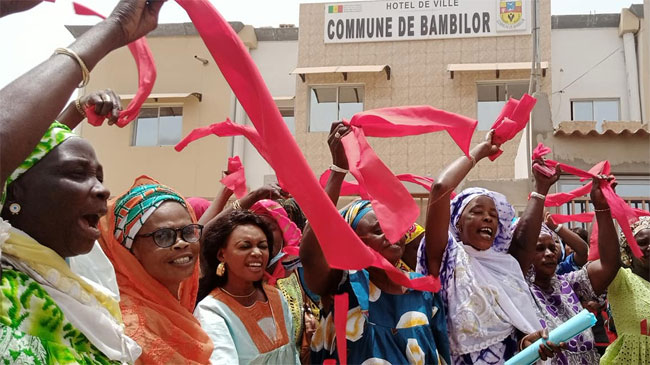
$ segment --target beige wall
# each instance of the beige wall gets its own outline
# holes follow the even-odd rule
[[[369,74],[349,74],[345,83],[341,74],[320,75],[307,75],[304,84],[298,77],[296,83],[296,138],[315,173],[323,172],[332,162],[326,142],[326,133],[308,133],[309,86],[321,84],[363,84],[365,88],[365,110],[382,107],[427,104],[434,107],[476,118],[477,100],[476,82],[484,81],[529,80],[529,71],[502,71],[498,80],[493,72],[456,72],[452,80],[446,69],[448,63],[529,62],[532,56],[532,36],[495,37],[340,44],[325,44],[323,40],[324,4],[302,4],[300,8],[298,67],[349,65],[387,64],[391,66],[391,80],[386,80],[385,73]],[[435,177],[443,167],[462,154],[460,150],[446,133],[435,133],[427,135],[387,139],[369,138],[370,142],[379,156],[394,173],[412,173]],[[514,161],[521,134],[504,146],[505,153],[493,163],[482,163],[470,173],[469,179],[514,179]],[[541,1],[541,42],[542,61],[550,61],[550,1]],[[550,72],[542,80],[542,90],[550,93]],[[476,132],[473,143],[482,140],[486,132]]]
[[[177,189],[186,196],[214,196],[229,155],[229,138],[207,137],[190,145],[181,153],[174,151],[173,146],[155,147],[140,147],[130,146],[135,122],[123,128],[105,125],[98,128],[86,124],[82,125],[82,136],[91,141],[104,168],[106,185],[111,189],[112,195],[117,195],[129,188],[135,177],[145,174]],[[158,77],[152,93],[200,92],[204,96],[201,103],[194,97],[154,101],[149,99],[147,105],[183,104],[183,136],[187,135],[193,128],[224,120],[230,113],[231,93],[229,88],[201,40],[198,36],[176,36],[172,37],[153,37],[148,39],[156,64]],[[90,91],[109,87],[119,94],[134,94],[137,90],[137,70],[132,57],[125,47],[114,52],[100,62],[91,75],[91,81],[85,90]],[[207,66],[194,59],[194,54],[210,60]]]

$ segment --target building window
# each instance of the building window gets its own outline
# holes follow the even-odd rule
[[[503,107],[510,98],[520,99],[524,93],[528,93],[529,85],[528,81],[510,81],[499,83],[483,83],[477,84],[477,115],[478,123],[477,130],[489,130],[499,115]]]
[[[171,146],[176,144],[182,139],[182,116],[183,110],[182,106],[162,106],[158,107],[144,107],[141,109],[135,124],[132,145],[135,146]]]
[[[279,108],[281,115],[292,135],[295,135],[295,120],[294,109],[292,108]]]
[[[599,132],[602,128],[603,121],[616,121],[620,120],[619,107],[619,99],[595,99],[591,100],[571,100],[571,121],[597,121],[596,128]]]
[[[344,119],[349,119],[356,113],[363,111],[364,107],[364,90],[363,86],[344,86],[315,86],[310,88],[309,132],[329,132],[331,123],[337,121]]]

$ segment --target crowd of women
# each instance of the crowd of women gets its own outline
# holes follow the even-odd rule
[[[595,177],[591,195],[598,229],[596,240],[601,259],[587,262],[588,237],[555,223],[544,214],[545,196],[560,176],[559,168],[550,177],[533,168],[534,184],[527,207],[519,219],[503,194],[476,187],[453,193],[475,164],[499,150],[490,136],[446,167],[432,187],[424,226],[415,224],[397,243],[387,240],[370,201],[357,199],[339,212],[363,242],[412,279],[432,275],[440,279],[442,289],[436,293],[405,288],[380,269],[340,270],[329,266],[318,240],[294,199],[278,185],[267,185],[231,202],[232,191],[224,187],[212,203],[185,196],[148,176],[136,177],[130,189],[113,197],[103,185],[104,172],[90,144],[70,131],[84,119],[87,107],[114,123],[121,109],[120,99],[109,90],[90,93],[63,108],[74,89],[106,54],[154,30],[162,1],[122,0],[108,18],[0,91],[0,178],[4,182],[0,228],[2,276],[0,286],[0,358],[4,364],[98,364],[121,363],[164,364],[320,364],[339,360],[340,344],[346,343],[347,362],[357,364],[497,364],[506,361],[587,307],[600,314],[607,307],[608,328],[615,322],[617,339],[604,348],[590,329],[562,344],[547,341],[535,349],[542,361],[557,364],[650,364],[650,219],[641,218],[630,227],[644,256],[633,256],[624,236],[619,237],[600,183],[612,180],[607,176]],[[339,122],[333,124],[327,141],[332,155],[332,170],[324,190],[336,206],[348,164],[341,140],[351,128]],[[0,16],[28,9],[41,1],[0,1]],[[349,300],[348,314],[336,315],[334,297],[345,293]],[[532,164],[545,165],[541,158]]]

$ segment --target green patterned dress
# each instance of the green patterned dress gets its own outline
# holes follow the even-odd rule
[[[62,311],[43,287],[24,273],[8,268],[3,268],[0,289],[0,364],[120,364],[109,359],[94,346],[82,333],[66,320]]]

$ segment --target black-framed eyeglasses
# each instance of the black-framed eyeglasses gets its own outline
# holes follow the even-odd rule
[[[198,242],[202,234],[203,225],[199,224],[191,224],[180,228],[161,228],[149,233],[143,234],[139,234],[136,236],[149,237],[153,237],[153,240],[156,245],[162,248],[167,248],[173,246],[177,239],[179,232],[182,239],[189,243],[193,243]]]

